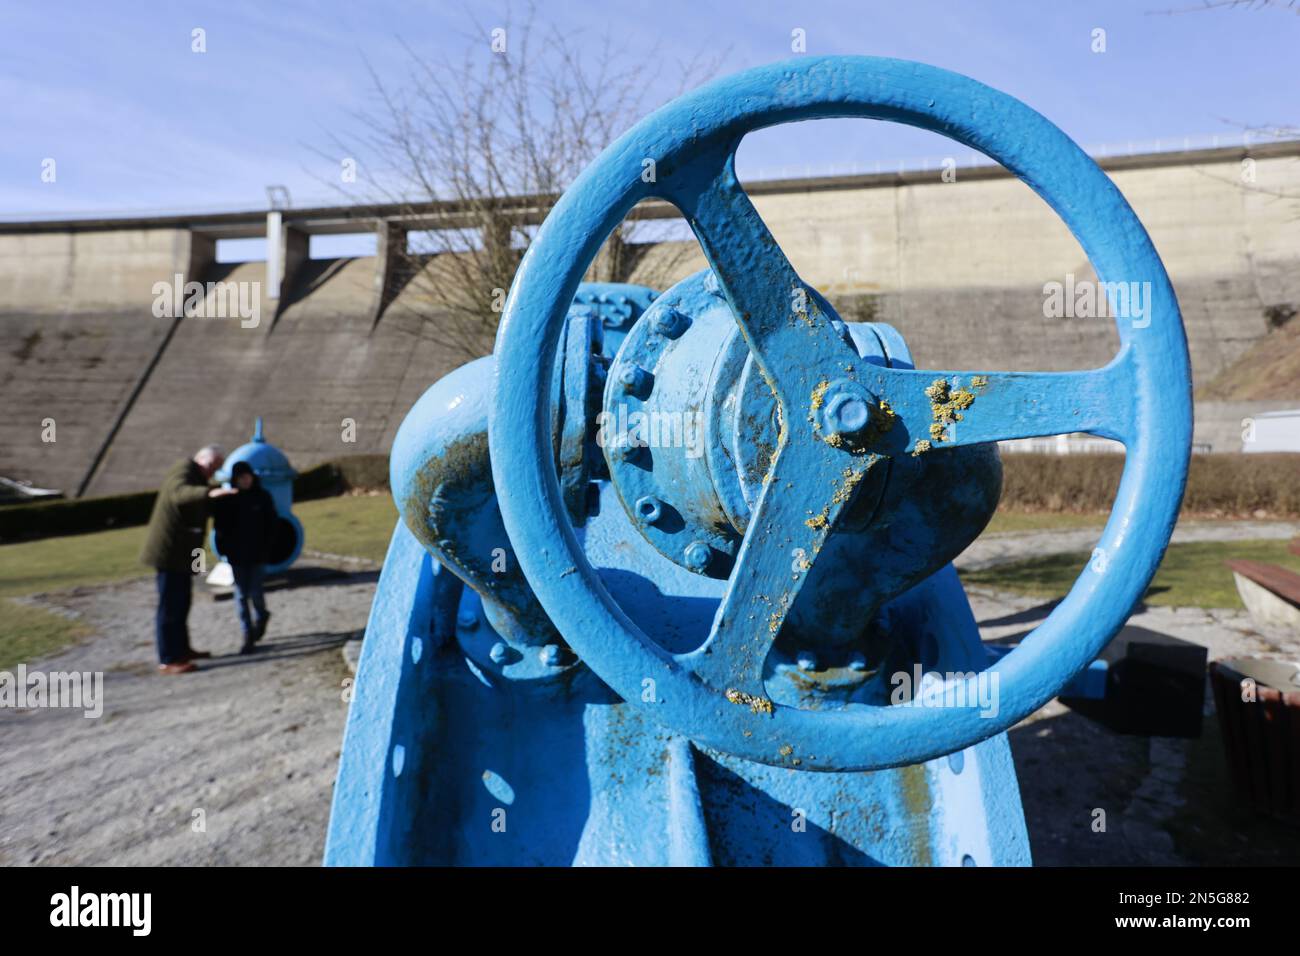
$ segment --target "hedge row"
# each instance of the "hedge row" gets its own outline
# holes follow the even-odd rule
[[[339,495],[351,490],[388,489],[388,457],[384,455],[362,454],[330,460],[299,473],[294,483],[294,500],[310,500]]]
[[[1258,455],[1193,455],[1182,512],[1200,516],[1300,518],[1300,454]],[[1002,508],[1015,511],[1092,513],[1109,511],[1117,490],[1125,457],[1111,454],[1003,454]],[[148,520],[156,492],[151,491],[94,498],[63,500],[0,507],[0,541],[74,534],[145,524]],[[388,484],[388,459],[382,455],[356,455],[324,462],[299,474],[294,484],[295,500],[303,501],[339,495],[354,489],[385,489]]]
[[[144,524],[148,521],[156,494],[155,490],[93,498],[44,501],[0,507],[0,540],[5,542],[28,538],[69,535]]]
[[[1300,518],[1300,454],[1209,454],[1192,456],[1182,513],[1200,516]],[[1087,513],[1109,511],[1117,490],[1124,462],[1124,455],[1104,454],[1003,454],[1003,477],[1002,507],[1007,510]]]
[[[82,499],[64,499],[0,507],[0,542],[78,534],[147,524],[157,491],[140,492]],[[388,458],[382,455],[356,455],[325,462],[301,472],[294,481],[294,498],[299,501],[335,496],[354,489],[385,489],[388,484]]]

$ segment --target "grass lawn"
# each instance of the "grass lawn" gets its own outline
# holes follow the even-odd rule
[[[1278,564],[1300,572],[1300,556],[1290,554],[1286,540],[1245,540],[1247,541],[1175,543],[1169,547],[1145,599],[1150,605],[1242,608],[1231,572],[1223,565],[1227,559],[1242,558]],[[961,576],[964,583],[1045,598],[1063,597],[1090,558],[1089,551],[1036,557],[984,570],[965,572]]]
[[[386,554],[398,515],[391,495],[385,494],[346,496],[316,500],[295,505],[294,512],[304,524],[305,549],[332,554],[364,558],[381,562]]]
[[[79,586],[112,583],[150,575],[151,571],[138,563],[138,555],[146,535],[144,526],[0,545],[0,669],[8,669],[20,662],[51,655],[90,635],[85,625],[54,613],[9,599],[17,596],[69,590]],[[386,495],[350,496],[299,503],[293,509],[304,525],[306,549],[382,561],[397,517],[391,497]]]
[[[68,590],[78,586],[111,583],[149,575],[150,571],[136,562],[146,528],[136,527],[0,546],[0,668],[53,653],[87,636],[85,626],[53,613],[8,600],[18,596]],[[1240,607],[1231,574],[1221,564],[1228,557],[1243,557],[1279,563],[1300,570],[1300,558],[1287,554],[1285,541],[1249,541],[1227,544],[1189,544],[1172,546],[1154,584],[1169,589],[1152,594],[1149,603],[1228,607]],[[307,550],[383,561],[398,514],[389,494],[332,497],[295,504],[294,511],[304,525]],[[969,583],[1040,596],[1062,596],[1089,556],[1083,553],[1029,560],[964,576]],[[1105,516],[998,512],[987,531],[1004,532],[1101,527]]]

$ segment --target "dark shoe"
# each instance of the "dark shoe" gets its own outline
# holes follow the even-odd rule
[[[184,659],[187,661],[191,661],[211,658],[212,656],[211,652],[207,651],[197,651],[192,649],[187,651]]]
[[[255,638],[250,635],[246,635],[243,643],[239,651],[239,655],[248,655],[254,653],[256,649],[255,644]]]
[[[175,675],[187,673],[198,670],[197,666],[191,661],[185,661],[176,663],[164,664],[160,664],[158,669],[161,674],[166,675]]]
[[[268,612],[261,620],[256,623],[253,639],[254,642],[261,640],[265,634],[271,616],[270,612]]]

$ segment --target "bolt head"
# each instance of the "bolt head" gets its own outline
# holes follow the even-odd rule
[[[964,751],[956,751],[949,754],[947,759],[951,772],[955,774],[960,774],[964,768]]]
[[[473,610],[465,609],[458,612],[457,621],[458,626],[467,630],[471,630],[476,629],[479,623],[478,615]]]
[[[563,650],[558,644],[548,644],[543,647],[539,653],[539,659],[544,666],[560,666],[563,661]]]
[[[867,664],[865,656],[862,652],[854,652],[849,659],[847,665],[850,670],[857,672],[863,672],[867,670]]]
[[[682,335],[688,327],[690,322],[686,315],[676,309],[670,307],[664,310],[657,315],[654,322],[655,331],[666,338],[675,339]]]
[[[649,374],[639,366],[633,365],[625,365],[619,372],[619,380],[624,392],[638,394],[644,392],[649,382]]]
[[[617,460],[630,463],[634,462],[640,457],[641,447],[630,433],[621,436],[612,449],[613,455]]]
[[[847,395],[840,395],[827,404],[827,420],[839,434],[849,434],[859,432],[868,424],[870,417],[870,408],[864,398]]]
[[[643,496],[636,501],[634,506],[637,517],[647,524],[655,524],[662,517],[663,511],[662,503],[655,496]]]
[[[824,401],[819,416],[819,425],[825,439],[844,437],[857,437],[867,431],[876,402],[875,396],[863,386],[851,380],[841,379],[832,383],[824,394]]]
[[[494,643],[489,652],[490,659],[495,663],[500,664],[504,662],[509,654],[508,646],[503,642],[498,641]]]
[[[693,541],[684,549],[683,556],[686,567],[695,572],[702,572],[706,570],[712,557],[712,550],[707,544],[701,541]]]
[[[799,650],[796,656],[796,663],[800,670],[805,671],[812,671],[817,669],[817,659],[814,652],[807,650]]]

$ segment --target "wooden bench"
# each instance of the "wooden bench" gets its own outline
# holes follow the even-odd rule
[[[1300,605],[1300,575],[1280,566],[1244,559],[1234,559],[1225,562],[1226,566],[1233,571],[1264,587],[1293,604]]]
[[[1279,566],[1246,559],[1233,559],[1224,563],[1234,574],[1238,590],[1244,604],[1257,624],[1268,625],[1300,630],[1300,574]]]

